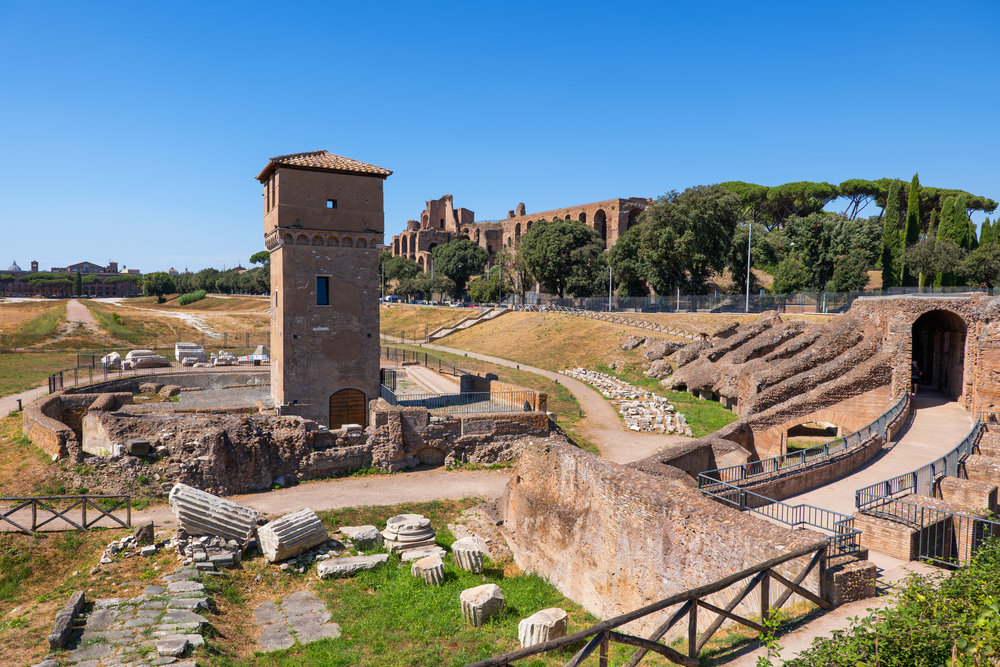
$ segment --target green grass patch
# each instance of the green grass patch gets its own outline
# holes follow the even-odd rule
[[[58,371],[74,367],[76,363],[76,354],[72,352],[42,352],[38,353],[0,353],[0,397],[22,392],[46,383],[48,376]]]
[[[60,300],[55,302],[45,303],[36,307],[44,311],[24,322],[14,330],[9,330],[0,335],[0,349],[11,349],[34,346],[54,337],[59,327],[66,319],[66,300]]]

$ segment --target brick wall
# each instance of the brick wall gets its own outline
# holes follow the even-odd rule
[[[71,450],[79,450],[79,441],[71,428],[60,421],[62,414],[62,393],[58,392],[27,405],[22,414],[22,423],[25,436],[54,459],[67,457],[71,454]]]

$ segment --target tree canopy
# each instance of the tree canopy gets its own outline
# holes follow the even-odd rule
[[[589,296],[599,289],[598,284],[607,269],[602,240],[597,232],[583,223],[571,220],[555,219],[551,221],[538,221],[522,236],[519,252],[526,270],[547,289],[562,297],[568,292],[575,296]]]
[[[481,273],[489,256],[487,250],[468,239],[460,239],[434,247],[432,251],[435,273],[441,272],[455,283],[455,296],[462,294],[470,277]]]

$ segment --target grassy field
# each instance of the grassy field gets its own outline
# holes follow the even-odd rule
[[[126,299],[125,303],[143,308],[159,310],[189,312],[193,311],[212,312],[243,312],[266,313],[270,310],[270,299],[265,296],[224,296],[210,295],[199,301],[183,306],[176,303],[181,294],[166,295],[166,302],[157,304],[157,297],[141,297]]]
[[[22,392],[45,383],[49,375],[57,371],[76,366],[76,352],[58,352],[20,353],[0,354],[0,397]]]
[[[137,346],[156,345],[154,344],[168,345],[180,340],[199,340],[202,334],[195,328],[178,318],[161,316],[134,309],[120,308],[106,304],[88,300],[82,300],[98,322],[101,329],[114,338]]]
[[[425,327],[429,333],[439,327],[455,323],[464,318],[479,312],[475,309],[416,306],[402,304],[380,305],[380,331],[389,334],[401,331],[412,332],[419,331],[422,337]]]
[[[39,300],[30,302],[0,302],[0,349],[8,349],[28,347],[43,343],[55,337],[59,326],[66,318],[66,300]]]

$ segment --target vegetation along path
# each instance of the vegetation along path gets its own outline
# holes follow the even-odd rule
[[[663,447],[689,441],[691,439],[681,436],[640,433],[625,430],[615,408],[601,394],[584,383],[561,374],[496,357],[435,345],[424,345],[423,347],[462,356],[467,356],[484,361],[541,375],[565,386],[580,403],[585,415],[578,427],[586,438],[598,446],[602,455],[609,460],[622,464],[642,459],[654,454]]]

